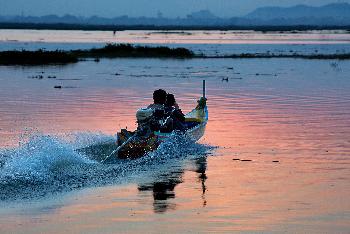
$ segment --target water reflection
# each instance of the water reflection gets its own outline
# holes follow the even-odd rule
[[[202,196],[203,206],[204,208],[207,204],[206,198],[205,195],[207,188],[205,183],[207,179],[206,171],[207,169],[207,157],[202,157],[195,160],[195,162],[196,170],[194,171],[198,173],[198,177],[200,184],[201,182],[202,190]]]
[[[187,231],[175,229],[186,224],[186,229],[195,232],[209,230],[213,232],[255,231],[268,232],[276,227],[277,232],[286,227],[295,232],[303,232],[295,227],[322,228],[325,232],[334,233],[334,227],[341,232],[348,223],[349,171],[350,102],[349,61],[341,61],[331,66],[329,61],[287,60],[186,60],[119,59],[115,60],[103,60],[97,65],[92,62],[84,62],[57,70],[51,67],[44,68],[45,74],[54,74],[61,78],[82,78],[78,81],[50,79],[35,80],[26,77],[38,74],[43,68],[1,68],[0,107],[0,146],[27,126],[32,126],[46,133],[68,133],[79,131],[101,132],[110,136],[126,124],[131,130],[135,123],[135,112],[139,107],[147,105],[151,100],[152,91],[159,87],[176,93],[184,111],[192,109],[195,97],[200,94],[200,84],[204,72],[207,77],[210,118],[202,143],[219,147],[208,160],[199,158],[190,161],[190,156],[184,155],[186,162],[172,158],[152,164],[153,168],[136,167],[147,175],[152,175],[159,170],[167,174],[148,179],[150,183],[140,183],[141,179],[135,178],[139,185],[139,192],[133,185],[124,189],[92,188],[91,193],[94,200],[72,201],[73,206],[63,200],[65,208],[44,217],[51,220],[37,225],[43,227],[59,226],[59,231],[65,224],[67,229],[77,230],[77,223],[85,222],[89,229],[92,223],[98,221],[100,227],[109,228],[104,222],[110,222],[114,229],[91,230],[98,233],[130,229],[117,229],[114,225],[123,225],[127,228],[140,228],[134,233],[152,229],[156,226],[179,233]],[[119,173],[133,169],[127,164],[99,166],[81,172],[68,168],[62,183],[64,188],[80,183],[99,184],[103,181],[120,182],[129,182]],[[15,215],[4,216],[2,212],[1,217],[11,217],[0,222],[1,230],[6,225],[15,233],[18,229]],[[82,88],[55,90],[54,85],[77,86]],[[232,161],[233,157],[252,159],[252,163]],[[47,191],[62,184],[53,183],[45,187]],[[32,215],[27,214],[22,218],[30,222]],[[145,73],[154,77],[133,77]],[[278,77],[257,75],[278,73]],[[67,217],[73,217],[74,221],[67,224]],[[221,82],[223,77],[229,77],[229,82]],[[123,70],[123,74],[119,76],[112,75]],[[160,218],[156,215],[168,212]],[[277,159],[282,163],[271,163]],[[341,73],[334,69],[339,66]],[[37,191],[42,192],[39,184]],[[146,69],[146,64],[153,69]],[[55,163],[59,168],[63,165]],[[34,233],[42,232],[43,228]]]
[[[157,180],[153,182],[145,184],[141,184],[137,187],[140,192],[145,191],[152,191],[154,200],[153,203],[154,213],[165,213],[169,209],[175,209],[176,205],[171,203],[169,200],[175,198],[175,187],[179,184],[183,182],[182,177],[185,171],[181,168],[177,168],[176,170],[171,170],[170,172],[163,174],[157,178]]]
[[[179,184],[183,182],[183,176],[186,170],[180,166],[174,168],[170,171],[159,176],[155,178],[156,180],[152,182],[138,185],[138,191],[143,192],[149,191],[153,193],[153,208],[155,213],[164,213],[170,210],[175,210],[177,205],[170,200],[175,198],[175,187]],[[199,174],[198,175],[199,182],[201,183],[202,188],[202,192],[201,197],[203,201],[203,207],[205,207],[207,203],[205,195],[207,188],[205,183],[207,179],[206,171],[207,167],[207,157],[196,158],[193,162],[195,167],[193,171]]]

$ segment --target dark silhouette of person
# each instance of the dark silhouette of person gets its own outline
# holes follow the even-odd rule
[[[207,204],[206,198],[205,194],[207,190],[206,184],[205,183],[207,179],[208,178],[206,174],[207,166],[207,157],[202,157],[195,160],[196,170],[195,170],[198,174],[198,178],[201,183],[202,187],[202,194],[203,206],[204,208]]]
[[[138,191],[143,192],[152,192],[153,198],[153,208],[155,213],[164,213],[169,210],[176,209],[176,205],[170,201],[175,198],[175,189],[177,185],[183,182],[183,176],[185,172],[185,169],[181,167],[175,167],[168,172],[167,172],[156,177],[154,181],[149,183],[143,184],[138,184]],[[201,197],[203,201],[203,207],[207,206],[207,203],[205,194],[207,190],[206,184],[207,177],[206,173],[207,167],[207,157],[200,157],[193,160],[195,168],[192,170],[197,173],[198,179],[201,184],[202,188],[202,192]]]
[[[153,117],[154,115],[154,121],[152,124],[152,130],[154,131],[169,132],[173,131],[173,119],[169,116],[166,115],[165,106],[167,95],[166,91],[162,89],[159,89],[154,91],[153,96],[154,103],[149,105],[148,108],[152,109],[154,112]]]
[[[153,197],[153,207],[155,213],[164,213],[170,209],[175,209],[176,205],[168,201],[175,198],[175,187],[183,181],[182,178],[184,172],[183,168],[178,170],[175,170],[168,173],[160,176],[157,181],[151,183],[137,186],[139,191],[152,191]]]
[[[166,102],[167,95],[166,91],[162,89],[158,89],[153,92],[153,100],[154,102],[147,107],[150,108],[154,110],[164,110],[164,106]]]
[[[185,131],[186,129],[185,120],[185,116],[179,107],[177,103],[173,94],[167,94],[166,99],[165,108],[166,114],[172,118],[173,122],[173,128],[174,130]]]

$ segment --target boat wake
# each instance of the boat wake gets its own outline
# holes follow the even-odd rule
[[[125,160],[115,159],[111,164],[103,164],[99,162],[101,158],[113,148],[105,146],[114,144],[114,138],[108,135],[92,133],[79,133],[74,135],[64,136],[56,136],[37,134],[31,136],[17,147],[12,149],[0,149],[0,201],[24,199],[32,199],[86,187],[98,186],[136,182],[155,176],[160,173],[165,172],[171,167],[177,166],[184,167],[184,160],[196,157],[203,157],[207,155],[211,147],[195,143],[183,137],[174,134],[170,139],[162,144],[159,149],[144,156],[136,160]],[[97,150],[87,152],[79,149],[92,147],[100,146],[105,152]]]

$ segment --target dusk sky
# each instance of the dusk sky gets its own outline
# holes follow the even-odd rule
[[[345,2],[350,3],[350,0],[336,1],[338,0],[271,0],[267,1],[257,0],[98,0],[100,1],[92,0],[0,0],[0,15],[18,15],[20,14],[37,16],[51,14],[62,15],[66,13],[81,16],[88,16],[95,15],[109,17],[124,15],[135,16],[156,16],[158,11],[162,12],[165,17],[183,17],[194,11],[203,10],[211,10],[215,15],[223,17],[240,16],[248,13],[258,7],[267,6],[292,6],[298,4],[305,4],[314,6],[318,6],[334,2]]]

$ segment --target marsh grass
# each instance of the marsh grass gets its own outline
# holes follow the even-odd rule
[[[71,52],[79,57],[157,57],[180,58],[190,58],[194,57],[194,53],[190,50],[185,48],[171,48],[163,46],[154,47],[146,46],[136,46],[129,44],[108,44],[101,48],[95,48],[87,50],[75,50]]]
[[[78,58],[73,54],[69,52],[61,51],[58,50],[54,51],[46,51],[41,49],[36,51],[28,51],[24,50],[18,51],[6,51],[0,52],[0,65],[36,65],[57,64],[61,64],[74,63],[78,61]]]
[[[185,48],[171,48],[163,46],[156,47],[142,46],[134,46],[130,44],[108,44],[101,48],[94,48],[86,50],[57,51],[46,51],[42,49],[35,51],[28,51],[24,50],[18,51],[6,51],[0,52],[0,65],[35,65],[58,64],[65,64],[78,62],[79,59],[90,58],[95,58],[95,60],[101,58],[133,57],[141,57],[164,58],[190,58],[194,57],[194,53],[192,51]]]
[[[74,63],[87,58],[93,58],[95,62],[99,62],[101,58],[120,58],[124,57],[143,58],[174,58],[178,59],[201,58],[228,58],[237,59],[264,58],[288,58],[311,59],[336,60],[346,60],[350,59],[350,53],[338,54],[299,54],[295,53],[291,54],[255,53],[245,53],[220,56],[221,55],[213,56],[207,56],[203,54],[196,54],[191,50],[184,48],[171,48],[163,46],[154,47],[148,46],[137,46],[129,44],[107,44],[101,48],[95,48],[84,50],[78,50],[62,51],[58,50],[54,51],[46,51],[42,49],[35,51],[28,51],[24,50],[20,51],[6,51],[0,52],[0,65],[37,65],[60,64],[65,64]]]

